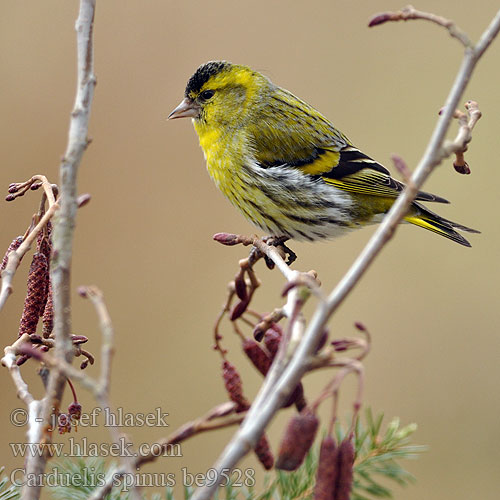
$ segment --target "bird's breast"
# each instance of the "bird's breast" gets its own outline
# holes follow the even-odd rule
[[[244,162],[245,152],[245,141],[239,134],[226,131],[213,127],[212,128],[197,126],[194,124],[199,137],[199,141],[206,160],[207,170],[217,186],[234,204],[237,200],[239,191],[244,188],[244,182],[241,177],[241,166]]]

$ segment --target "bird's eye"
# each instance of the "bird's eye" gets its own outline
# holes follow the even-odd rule
[[[202,92],[201,91],[200,97],[204,100],[209,100],[214,95],[215,91],[213,90],[206,90]]]

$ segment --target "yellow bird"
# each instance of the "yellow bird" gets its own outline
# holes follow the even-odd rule
[[[250,222],[280,240],[293,239],[313,241],[335,237],[355,228],[380,221],[403,189],[404,184],[392,178],[388,170],[355,147],[348,138],[318,111],[286,90],[275,85],[265,76],[247,67],[223,61],[213,61],[200,66],[187,82],[184,100],[169,115],[169,119],[191,117],[205,156],[208,170],[216,185]],[[434,232],[465,246],[471,244],[454,229],[474,233],[478,231],[440,217],[415,200],[405,218],[406,221]],[[448,203],[445,199],[426,192],[418,192],[417,201]]]

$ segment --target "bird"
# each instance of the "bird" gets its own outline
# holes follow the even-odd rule
[[[294,240],[314,241],[331,239],[358,228],[381,221],[405,187],[404,183],[394,179],[385,167],[361,151],[320,112],[290,92],[272,83],[269,78],[249,67],[224,61],[209,61],[198,68],[188,80],[182,102],[169,114],[168,119],[191,118],[206,160],[207,170],[218,188],[251,223],[279,241]],[[457,230],[475,233],[479,231],[448,220],[431,211],[420,202],[449,203],[446,199],[420,190],[405,216],[404,221],[429,230],[467,247],[472,246]]]

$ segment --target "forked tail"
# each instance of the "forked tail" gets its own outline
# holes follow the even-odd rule
[[[467,247],[471,247],[470,242],[455,230],[456,229],[472,233],[481,233],[479,231],[448,220],[437,215],[418,203],[413,203],[411,211],[404,219],[408,222],[432,231]]]

